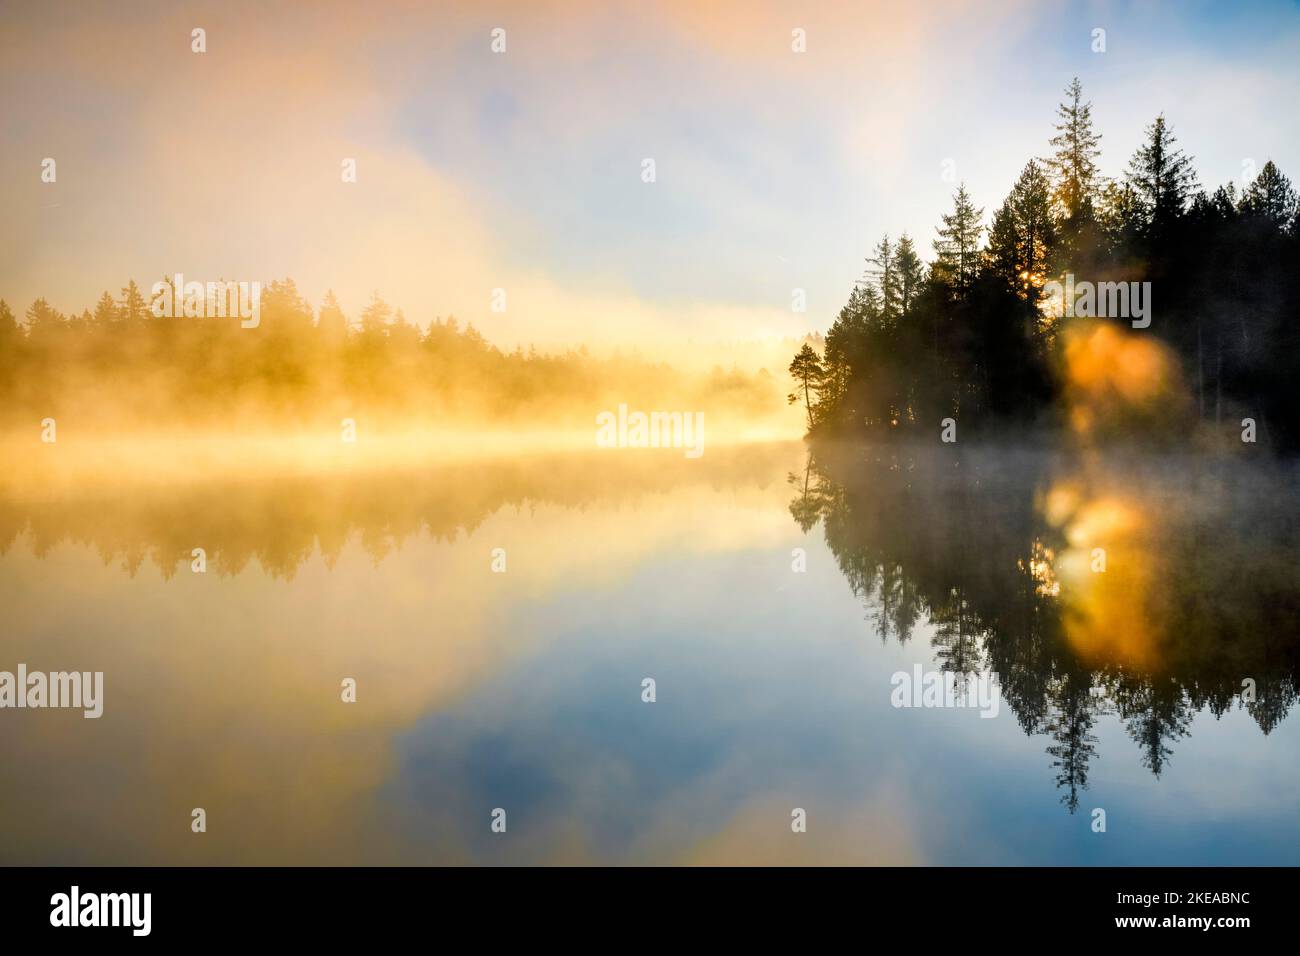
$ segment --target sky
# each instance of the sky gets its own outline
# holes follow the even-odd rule
[[[314,305],[332,288],[353,320],[376,290],[418,324],[453,314],[501,345],[628,347],[668,355],[685,345],[796,336],[828,327],[881,235],[908,231],[926,256],[959,180],[989,218],[1028,159],[1045,155],[1061,90],[1078,75],[1102,135],[1102,172],[1120,175],[1148,123],[1163,111],[1207,186],[1236,180],[1268,159],[1300,178],[1300,6],[1294,3],[763,3],[242,3],[19,4],[0,0],[0,205],[0,294],[19,314],[40,294],[62,311],[79,311],[132,276],[144,286],[178,271],[190,279],[262,280],[291,276]],[[42,160],[55,158],[57,181],[41,182]],[[343,160],[356,160],[356,183],[342,182]],[[205,30],[206,53],[191,51],[194,28]],[[804,30],[806,53],[791,49],[794,30]],[[505,52],[491,49],[496,28],[505,30]],[[505,289],[505,311],[493,311],[494,289]],[[655,161],[655,182],[642,181],[645,159]],[[805,290],[806,312],[794,309],[795,289]]]

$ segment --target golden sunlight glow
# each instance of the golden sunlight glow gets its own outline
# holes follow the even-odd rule
[[[1088,436],[1157,417],[1170,423],[1176,422],[1187,406],[1176,360],[1166,346],[1147,334],[1133,332],[1112,324],[1075,320],[1067,326],[1065,333],[1066,398],[1069,409],[1069,425],[1078,436]]]
[[[1100,396],[1110,391],[1116,391],[1129,402],[1144,402],[1153,399],[1167,383],[1174,368],[1163,348],[1152,339],[1133,336],[1112,325],[1096,325],[1089,329],[1078,331],[1067,338],[1066,355],[1070,383],[1089,395]]]
[[[1060,529],[1068,545],[1054,560],[1051,551],[1036,543],[1030,570],[1041,594],[1060,595],[1066,611],[1063,619],[1066,638],[1082,659],[1094,666],[1115,664],[1149,670],[1157,667],[1159,646],[1164,637],[1160,562],[1154,521],[1159,512],[1112,488],[1089,489],[1081,480],[1055,485],[1043,498],[1043,512],[1049,523]]]
[[[1060,583],[1057,579],[1053,565],[1055,552],[1036,539],[1033,546],[1031,558],[1027,564],[1024,560],[1017,562],[1021,570],[1028,570],[1031,577],[1036,583],[1035,592],[1041,596],[1058,597],[1060,593]]]

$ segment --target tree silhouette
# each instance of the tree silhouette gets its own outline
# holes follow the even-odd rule
[[[134,280],[130,280],[127,286],[121,289],[121,299],[119,300],[118,311],[121,319],[131,323],[136,323],[144,320],[150,315],[149,306],[139,288]]]
[[[1101,136],[1092,129],[1091,104],[1082,102],[1082,85],[1076,76],[1065,90],[1068,101],[1059,105],[1056,112],[1061,121],[1053,126],[1057,132],[1049,141],[1055,152],[1045,160],[1054,184],[1051,198],[1057,209],[1057,213],[1063,222],[1078,224],[1092,217],[1101,179],[1097,166]]]
[[[1045,729],[1054,742],[1046,749],[1057,769],[1056,783],[1059,789],[1065,790],[1060,800],[1072,815],[1077,810],[1080,791],[1087,789],[1087,781],[1090,762],[1096,755],[1096,737],[1091,733],[1096,706],[1092,693],[1091,674],[1072,669],[1055,686],[1051,694],[1052,712]]]
[[[1021,298],[1036,302],[1050,268],[1050,252],[1055,242],[1056,226],[1051,213],[1049,183],[1037,163],[1031,160],[1025,167],[1012,191],[995,215],[990,229],[988,249],[988,268]]]
[[[963,182],[954,196],[953,213],[941,215],[943,225],[937,228],[938,238],[934,243],[937,259],[934,265],[942,281],[948,284],[959,297],[965,294],[974,283],[979,263],[979,240],[983,230],[982,222],[983,210],[974,208]]]
[[[791,363],[789,370],[802,394],[806,410],[808,425],[810,429],[815,425],[812,392],[820,387],[824,371],[819,357],[808,343],[804,343],[802,348]],[[787,397],[790,404],[796,403],[800,397],[798,393],[792,393]]]
[[[1129,734],[1142,750],[1142,762],[1157,778],[1162,774],[1172,751],[1167,745],[1187,735],[1193,714],[1181,686],[1174,681],[1150,679],[1127,687],[1120,698],[1120,712]]]
[[[1272,161],[1268,160],[1256,179],[1248,186],[1241,199],[1239,207],[1244,214],[1261,219],[1266,230],[1281,233],[1293,223],[1297,214],[1297,195],[1289,180],[1283,176]]]
[[[1161,113],[1148,128],[1146,142],[1137,149],[1129,164],[1125,179],[1133,192],[1140,230],[1152,242],[1166,239],[1176,221],[1183,213],[1191,199],[1197,182],[1191,159],[1176,146],[1176,138]]]
[[[1106,181],[1099,172],[1100,138],[1076,77],[1058,110],[1048,158],[1028,161],[993,217],[985,240],[982,219],[963,183],[937,229],[933,261],[926,267],[905,236],[895,243],[886,236],[871,251],[866,279],[855,287],[827,333],[823,390],[809,417],[810,432],[900,437],[950,416],[962,421],[965,436],[1019,424],[1050,431],[1070,423],[1063,405],[1066,319],[1041,294],[1048,281],[1147,282],[1158,311],[1146,334],[1167,347],[1179,366],[1177,379],[1195,383],[1195,414],[1224,440],[1229,423],[1249,417],[1257,424],[1258,440],[1283,453],[1300,447],[1300,407],[1291,398],[1300,367],[1300,204],[1291,183],[1271,160],[1240,193],[1231,183],[1208,193],[1199,189],[1194,168],[1162,114],[1150,124],[1121,181]],[[1127,418],[1119,427],[1124,437],[1164,442],[1196,438],[1172,403],[1145,423]],[[1129,316],[1103,316],[1123,323]]]

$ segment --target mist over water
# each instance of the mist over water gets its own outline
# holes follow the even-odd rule
[[[10,711],[1,727],[0,814],[26,823],[3,832],[3,863],[861,862],[866,863],[1297,863],[1296,612],[1300,607],[1295,464],[997,445],[950,448],[781,442],[722,445],[691,461],[674,449],[567,449],[506,456],[395,454],[370,467],[303,457],[294,469],[192,468],[158,483],[125,452],[52,481],[49,460],[18,458],[0,493],[0,668],[103,670],[104,716],[93,722],[66,711]],[[967,708],[897,709],[891,702],[891,677],[920,665],[925,672],[997,673],[1000,709],[993,720]],[[185,821],[199,805],[220,839],[193,838]],[[1094,806],[1124,823],[1099,836],[1088,827]],[[487,827],[495,807],[509,812],[508,845]],[[791,807],[807,809],[809,833],[789,833]],[[339,702],[344,678],[357,681],[357,703]],[[204,548],[206,572],[192,571],[192,549]],[[656,680],[656,702],[642,701],[644,678]]]

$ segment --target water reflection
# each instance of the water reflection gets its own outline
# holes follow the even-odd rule
[[[25,474],[8,489],[0,477],[0,556],[25,533],[37,558],[68,542],[89,546],[107,563],[117,563],[132,576],[148,563],[168,578],[190,567],[192,548],[204,547],[210,571],[230,577],[248,570],[251,561],[274,578],[292,580],[298,568],[318,554],[330,568],[353,538],[377,564],[405,542],[422,536],[449,543],[476,530],[485,519],[504,508],[530,508],[542,504],[580,511],[595,504],[618,506],[697,485],[712,487],[771,482],[774,456],[787,455],[790,447],[777,444],[714,449],[700,464],[656,452],[651,456],[574,453],[454,462],[372,471],[319,471],[257,479],[216,477],[157,485],[120,481],[51,486],[34,493],[40,478]]]
[[[562,744],[551,698],[529,683],[533,669],[557,655],[566,682],[582,676],[613,647],[655,655],[655,613],[688,613],[698,598],[677,584],[642,592],[636,575],[667,557],[671,567],[692,569],[733,553],[778,553],[789,526],[781,507],[790,446],[751,446],[686,460],[677,452],[569,454],[388,470],[156,485],[105,481],[86,487],[44,483],[29,474],[0,497],[1,667],[105,672],[105,714],[95,722],[61,711],[0,712],[0,861],[8,863],[380,863],[610,859],[608,846],[581,857],[567,849],[576,799],[541,812],[538,793],[520,779],[547,778],[551,792],[614,774],[619,749]],[[640,717],[641,660],[558,696],[590,701],[591,717],[576,732],[615,724],[611,700]],[[503,800],[511,806],[517,840],[493,843],[478,822]],[[690,731],[667,720],[657,746],[689,750]],[[201,840],[189,832],[191,808],[206,808],[210,832]],[[356,706],[339,702],[343,677],[359,682]],[[475,714],[500,692],[512,701],[487,719]],[[206,549],[208,573],[191,574],[191,550]],[[492,550],[508,552],[507,573],[492,572]],[[523,786],[531,807],[499,794]],[[635,826],[659,826],[651,803]],[[711,826],[673,849],[685,856]],[[690,638],[692,626],[681,621],[669,631]],[[452,764],[429,775],[423,768],[445,758]]]
[[[1297,724],[1284,720],[1296,689],[1294,473],[1281,469],[1173,461],[1068,458],[1034,452],[807,450],[792,443],[720,449],[692,461],[668,452],[563,454],[482,461],[142,483],[106,473],[93,483],[45,480],[33,464],[19,482],[0,475],[0,666],[105,671],[105,716],[6,710],[0,717],[0,863],[824,863],[1297,862]],[[937,664],[958,671],[997,670],[1005,705],[996,721],[967,712],[895,710],[888,699],[893,671]],[[1081,800],[1086,787],[1124,824],[1124,839],[1096,842]],[[509,808],[509,839],[488,830],[492,808]],[[808,834],[790,833],[791,807],[808,810]],[[207,809],[209,833],[190,833],[190,810]],[[357,704],[340,703],[341,678],[358,680]],[[190,573],[192,548],[207,550],[208,573]],[[641,702],[643,677],[658,679],[658,702]],[[1238,706],[1244,677],[1257,681],[1257,700]],[[1187,735],[1198,709],[1224,715]],[[490,570],[496,547],[508,552],[508,572]],[[1106,547],[1106,572],[1090,570],[1097,546]],[[793,549],[806,551],[806,573],[792,572]]]
[[[866,603],[881,640],[906,643],[923,623],[939,666],[959,673],[992,670],[1026,734],[1045,735],[1062,802],[1074,813],[1098,752],[1094,726],[1101,715],[1118,714],[1150,773],[1159,778],[1198,711],[1220,715],[1242,706],[1265,735],[1278,726],[1296,701],[1300,659],[1300,535],[1295,465],[1128,454],[1052,455],[1040,451],[822,448],[787,480],[797,490],[789,511],[803,530],[823,521],[826,541],[854,593]]]

